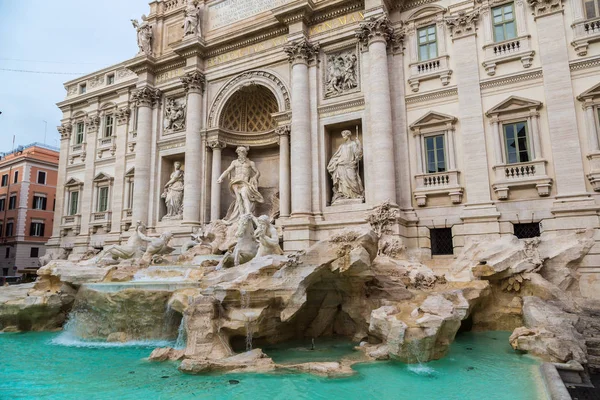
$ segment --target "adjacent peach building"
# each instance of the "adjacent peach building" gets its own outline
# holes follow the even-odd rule
[[[4,156],[0,160],[0,276],[11,276],[18,275],[20,269],[38,267],[38,258],[45,253],[45,244],[51,236],[51,228],[53,224],[59,154],[58,149],[39,143],[35,143],[24,147],[20,146],[17,150]]]

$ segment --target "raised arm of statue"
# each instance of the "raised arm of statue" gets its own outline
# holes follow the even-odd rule
[[[235,167],[235,160],[223,173],[219,178],[217,181],[217,183],[222,183],[226,176],[227,177]]]

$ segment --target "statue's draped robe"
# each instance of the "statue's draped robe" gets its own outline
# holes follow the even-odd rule
[[[331,175],[333,183],[333,195],[332,202],[343,199],[364,199],[364,189],[362,181],[359,174],[359,163],[363,156],[362,145],[357,141],[347,141],[341,145],[331,159],[327,168]]]
[[[167,213],[164,217],[175,217],[181,215],[183,211],[183,203],[184,181],[184,175],[182,171],[176,171],[171,175],[171,179],[177,179],[166,191],[165,199],[165,203],[167,208]]]
[[[256,178],[252,177],[249,182],[242,179],[234,179],[230,181],[230,190],[235,199],[230,206],[224,220],[228,222],[232,222],[238,219],[242,213],[241,212],[241,205],[236,195],[236,188],[238,192],[245,191],[251,204],[251,208],[250,213],[254,215],[256,203],[264,203],[264,199],[262,195],[258,190],[258,183]]]

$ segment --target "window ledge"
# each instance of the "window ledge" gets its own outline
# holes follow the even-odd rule
[[[429,196],[444,195],[449,196],[453,204],[459,204],[462,202],[463,190],[459,183],[459,171],[454,170],[440,173],[430,174],[420,174],[415,176],[416,188],[413,194],[417,202],[418,206],[423,207],[427,205],[427,197]]]
[[[413,92],[418,92],[419,90],[420,82],[431,79],[439,78],[443,86],[448,86],[452,72],[449,68],[449,56],[445,55],[430,60],[409,64],[410,72],[409,83]]]
[[[575,50],[578,56],[586,56],[588,49],[590,43],[600,41],[600,18],[594,18],[574,23],[572,26],[574,33],[575,40],[571,43]]]
[[[132,217],[132,209],[124,209],[122,213],[122,220],[125,221],[131,221]]]
[[[102,226],[104,225],[111,220],[111,211],[107,211],[103,212],[96,212],[92,213],[91,218],[91,225],[98,225]]]
[[[549,196],[553,181],[547,174],[547,160],[535,160],[531,162],[500,165],[493,166],[496,179],[493,188],[500,200],[507,200],[510,188],[529,187],[536,187],[539,197],[544,197]]]
[[[482,64],[486,70],[487,74],[491,76],[495,75],[497,65],[503,63],[510,62],[516,60],[520,60],[524,68],[528,68],[532,66],[533,57],[535,53],[531,48],[531,38],[529,35],[525,35],[512,39],[488,44],[483,47],[484,53],[484,61]]]

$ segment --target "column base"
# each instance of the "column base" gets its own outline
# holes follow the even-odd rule
[[[202,226],[202,223],[199,221],[185,221],[185,220],[181,222],[181,225],[184,226],[198,227]]]

